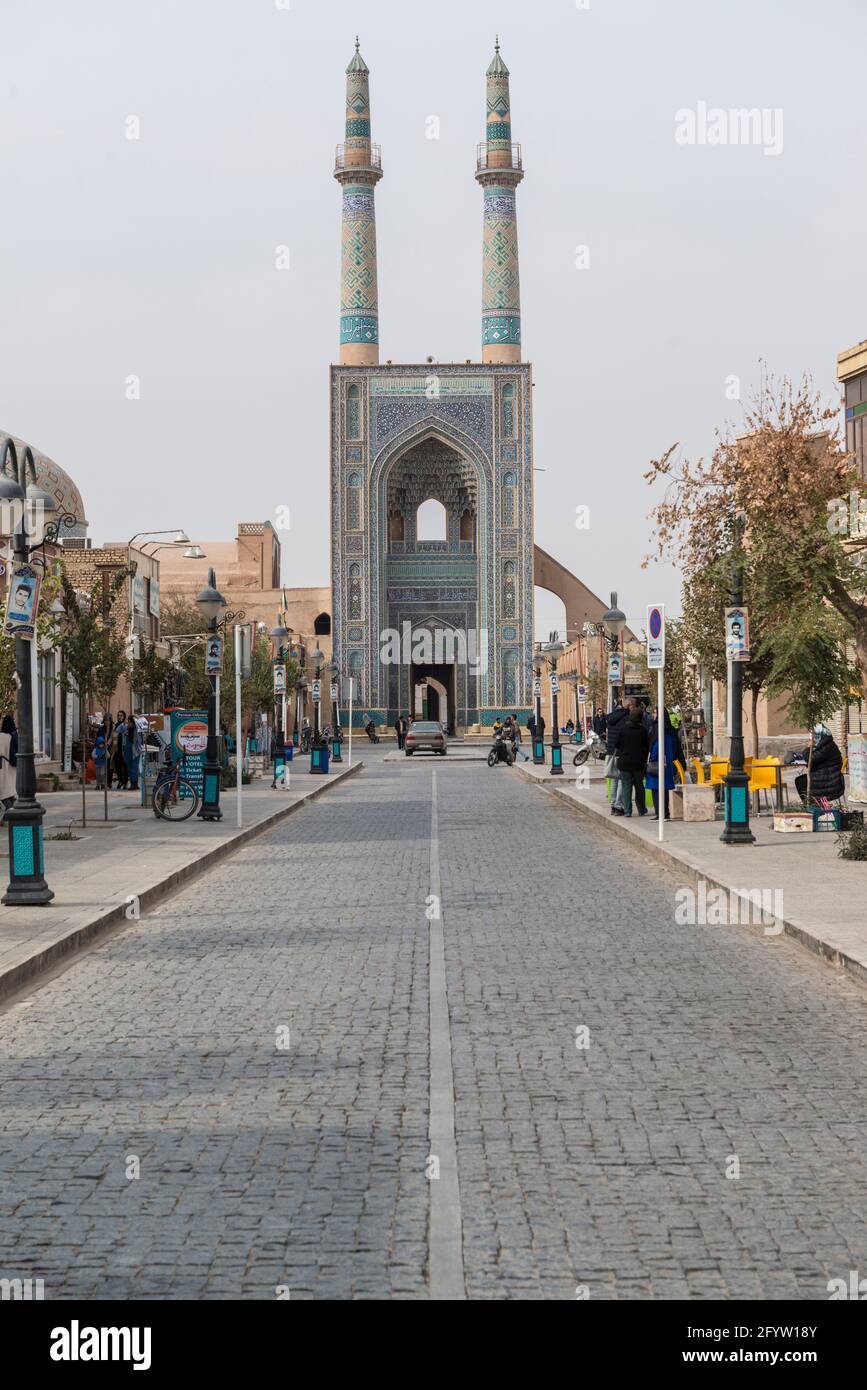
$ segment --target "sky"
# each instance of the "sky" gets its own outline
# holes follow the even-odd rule
[[[473,177],[496,22],[511,81],[513,138],[522,144],[526,175],[518,193],[524,355],[535,370],[536,539],[605,599],[615,589],[632,625],[642,626],[648,602],[679,610],[680,582],[672,567],[641,568],[652,543],[647,463],[675,442],[689,457],[712,451],[715,429],[737,420],[764,362],[775,376],[809,374],[828,399],[837,401],[836,353],[867,336],[858,246],[866,219],[860,67],[867,31],[864,0],[535,0],[501,0],[495,8],[443,0],[432,6],[374,0],[93,0],[0,0],[0,152],[7,211],[0,226],[0,425],[59,462],[82,490],[94,544],[146,530],[184,528],[195,541],[231,539],[239,521],[281,520],[285,584],[328,583],[328,364],[338,356],[340,193],[331,173],[344,115],[345,72],[357,30],[370,72],[373,139],[381,145],[385,176],[376,189],[381,360],[479,359],[482,194]],[[539,595],[537,631],[563,624],[559,600]],[[742,132],[725,114],[745,107],[763,112],[764,126]]]

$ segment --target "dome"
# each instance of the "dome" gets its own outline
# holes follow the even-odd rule
[[[85,537],[88,528],[83,500],[77,487],[68,474],[58,465],[31,445],[36,470],[37,484],[53,497],[60,513],[70,513],[76,517],[76,525],[69,527],[63,527],[62,537]],[[10,436],[13,440],[20,458],[27,443],[14,436]],[[7,431],[0,431],[0,442],[6,437]]]

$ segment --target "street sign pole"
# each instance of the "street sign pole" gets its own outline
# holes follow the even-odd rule
[[[664,605],[650,605],[647,610],[647,658],[648,670],[657,670],[657,693],[658,715],[657,738],[657,780],[658,838],[660,842],[664,840],[666,766],[665,749],[664,667],[665,663],[665,620]]]
[[[242,762],[241,749],[242,745],[241,682],[241,628],[237,624],[234,629],[235,698],[236,734],[235,738],[236,754],[236,790],[237,812],[237,827],[242,828]]]

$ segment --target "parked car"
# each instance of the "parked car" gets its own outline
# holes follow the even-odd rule
[[[423,749],[443,755],[447,753],[447,736],[441,723],[436,721],[415,721],[406,735],[405,748],[406,755],[410,756],[415,752]]]

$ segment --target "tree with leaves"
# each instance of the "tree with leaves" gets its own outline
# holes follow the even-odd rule
[[[856,652],[860,682],[867,699],[867,537],[857,538],[837,524],[841,501],[857,490],[859,480],[851,458],[840,445],[837,407],[824,406],[806,377],[797,388],[789,380],[765,382],[745,411],[742,432],[719,435],[711,459],[678,460],[676,444],[652,464],[645,477],[651,482],[666,481],[666,495],[652,512],[657,528],[657,554],[680,563],[688,585],[704,574],[714,584],[737,541],[737,529],[743,522],[745,561],[751,602],[763,625],[755,645],[769,652],[768,640],[785,626],[806,592],[833,608],[845,622]]]
[[[155,643],[149,643],[143,635],[139,641],[139,654],[132,663],[131,676],[131,684],[134,691],[142,698],[146,709],[153,712],[163,707],[166,687],[173,675],[175,669],[171,661],[158,655]]]

